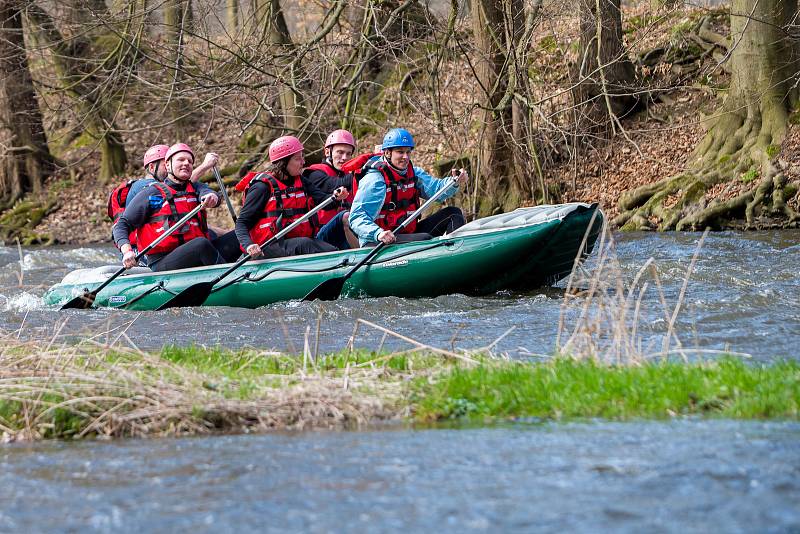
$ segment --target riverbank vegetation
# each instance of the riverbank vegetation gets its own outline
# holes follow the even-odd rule
[[[660,361],[635,365],[610,365],[564,357],[538,362],[509,361],[476,354],[454,358],[435,352],[375,353],[349,350],[314,358],[259,351],[166,347],[158,354],[86,343],[54,347],[50,344],[14,342],[6,336],[0,350],[0,431],[6,441],[56,438],[173,436],[230,432],[365,427],[383,422],[479,421],[486,422],[531,417],[553,420],[597,417],[610,419],[665,418],[693,415],[747,419],[798,419],[800,412],[800,365],[796,362],[779,362],[768,365],[747,363],[731,357],[691,363]]]
[[[188,141],[198,153],[219,152],[227,185],[263,163],[266,147],[276,136],[290,132],[302,138],[313,162],[326,133],[339,126],[353,130],[365,151],[391,126],[408,126],[417,138],[415,162],[441,173],[456,165],[470,167],[472,182],[458,201],[469,216],[480,216],[534,203],[598,201],[619,226],[629,229],[692,229],[736,227],[797,226],[800,199],[797,0],[737,0],[708,8],[669,2],[574,1],[573,5],[540,1],[421,2],[415,1],[314,2],[181,0],[164,4],[77,0],[54,3],[1,0],[0,9],[0,210],[17,210],[0,221],[0,240],[82,242],[108,239],[104,205],[112,182],[141,175],[140,155],[155,142]]]

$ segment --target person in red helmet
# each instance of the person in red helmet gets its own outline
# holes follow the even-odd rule
[[[325,198],[329,196],[303,181],[301,175],[305,163],[302,143],[295,136],[284,136],[273,141],[269,148],[270,163],[265,171],[244,179],[236,188],[244,190],[243,205],[236,222],[235,230],[242,250],[255,257],[276,257],[334,251],[337,247],[313,238],[319,224],[312,219],[299,225],[283,239],[263,250],[259,245],[273,236],[286,226],[307,213],[313,205],[313,198]],[[341,187],[337,193],[337,201],[347,197],[347,190]]]
[[[324,192],[329,196],[338,188],[343,187],[348,190],[348,197],[337,205],[317,213],[320,226],[324,226],[339,213],[349,208],[351,203],[354,191],[353,174],[342,170],[343,165],[352,158],[356,145],[354,137],[349,131],[341,129],[328,134],[324,148],[324,161],[308,166],[303,172],[304,182]]]
[[[167,175],[162,183],[152,183],[127,203],[124,212],[113,228],[114,241],[123,254],[123,264],[127,269],[135,265],[135,253],[130,242],[130,235],[135,230],[139,247],[144,248],[154,241],[169,227],[201,203],[208,209],[219,205],[218,195],[209,189],[207,193],[203,193],[191,182],[194,169],[194,154],[191,148],[182,142],[169,147],[165,155]],[[227,242],[236,238],[232,231],[214,242],[210,241],[204,211],[201,211],[178,231],[163,241],[147,255],[148,265],[154,271],[172,270],[214,264],[232,260],[221,255],[218,248],[222,249]]]

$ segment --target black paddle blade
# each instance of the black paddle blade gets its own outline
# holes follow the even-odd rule
[[[91,308],[94,302],[96,297],[96,293],[92,292],[85,291],[84,293],[72,299],[66,303],[60,308],[61,310],[70,309],[86,309]]]
[[[157,308],[157,310],[162,310],[175,307],[185,307],[198,306],[203,304],[210,294],[214,286],[214,282],[201,282],[188,287]]]
[[[341,293],[343,286],[347,279],[343,277],[337,277],[322,282],[309,292],[303,299],[303,301],[309,301],[318,300],[329,301],[338,299]]]

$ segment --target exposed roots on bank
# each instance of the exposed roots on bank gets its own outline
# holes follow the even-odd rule
[[[744,228],[753,229],[775,226],[784,227],[797,227],[800,215],[787,204],[787,200],[797,194],[800,186],[797,182],[789,183],[784,173],[783,164],[777,157],[785,132],[786,118],[776,103],[765,100],[725,114],[719,118],[695,152],[693,170],[638,188],[623,195],[620,201],[621,213],[613,222],[625,230],[700,230],[707,228],[721,229],[731,220],[744,219]]]

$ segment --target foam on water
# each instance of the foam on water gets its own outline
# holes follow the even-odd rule
[[[0,294],[0,310],[7,312],[22,312],[45,309],[45,304],[40,296],[27,292],[24,292],[10,296],[7,296]]]

